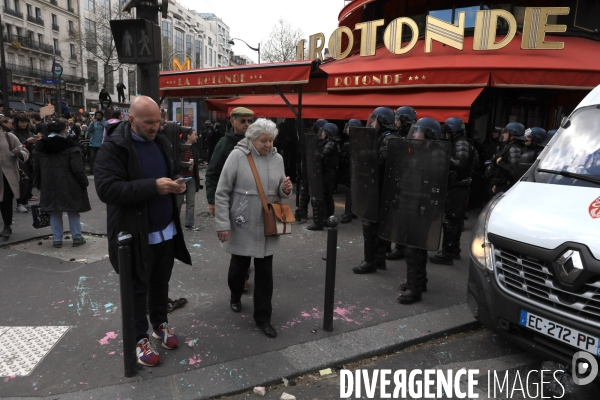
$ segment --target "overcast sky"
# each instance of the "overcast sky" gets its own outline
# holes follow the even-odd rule
[[[322,32],[328,42],[331,33],[337,28],[337,20],[339,13],[345,4],[344,0],[302,0],[298,1],[286,0],[177,0],[186,7],[202,13],[206,12],[213,13],[219,17],[230,27],[230,37],[244,39],[251,47],[257,47],[259,42],[265,43],[269,37],[269,33],[280,17],[288,21],[293,27],[302,29],[307,40],[309,35]],[[233,49],[235,54],[245,55],[257,62],[257,53],[249,49],[242,42],[237,42]]]

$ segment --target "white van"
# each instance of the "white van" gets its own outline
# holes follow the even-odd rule
[[[558,131],[537,160],[519,182],[506,193],[497,195],[481,212],[473,232],[470,249],[470,266],[468,286],[468,304],[472,313],[481,323],[540,356],[570,364],[574,353],[583,349],[598,358],[600,354],[600,85],[583,100],[569,117],[564,118]]]

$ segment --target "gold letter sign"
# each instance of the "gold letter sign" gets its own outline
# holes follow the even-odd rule
[[[366,22],[356,24],[354,29],[361,30],[360,56],[372,56],[376,54],[376,33],[377,27],[383,26],[385,22],[383,18],[379,20]]]
[[[384,34],[384,44],[389,51],[394,54],[404,54],[411,50],[416,44],[418,39],[419,33],[418,25],[410,18],[403,17],[391,21],[387,27]],[[404,47],[402,47],[402,37],[403,29],[405,25],[411,29],[412,33],[411,41]]]
[[[322,52],[325,45],[325,38],[323,33],[318,33],[313,35],[309,36],[309,46],[308,59],[318,59],[322,61],[324,60]]]
[[[334,59],[338,60],[346,58],[351,51],[353,46],[354,41],[354,37],[352,32],[350,28],[343,26],[336,29],[330,37],[329,44],[329,51],[331,55]],[[347,48],[344,50],[342,50],[342,40],[344,33],[347,37],[349,42]]]
[[[525,12],[521,48],[524,49],[564,49],[564,42],[544,42],[545,34],[555,32],[566,32],[566,25],[550,25],[547,21],[549,15],[568,15],[570,10],[569,7],[528,7]]]
[[[459,22],[457,26],[427,15],[427,20],[425,36],[425,52],[429,54],[432,50],[432,41],[435,40],[462,51],[463,50],[464,34],[465,20],[466,12],[458,12],[458,18]]]
[[[495,50],[500,49],[509,44],[516,34],[517,26],[516,20],[510,12],[499,9],[495,9],[493,10],[483,10],[477,11],[473,44],[473,50]],[[504,39],[499,42],[496,42],[496,32],[499,18],[504,19],[508,25],[508,32]]]
[[[182,65],[177,58],[173,58],[173,70],[190,70],[191,68],[191,60],[188,56],[185,60],[185,61]]]

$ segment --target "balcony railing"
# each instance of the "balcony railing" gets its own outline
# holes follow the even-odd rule
[[[37,78],[48,79],[57,79],[51,76],[51,71],[41,70],[36,68],[32,68],[15,64],[7,63],[7,69],[10,69],[14,75]],[[78,77],[73,75],[62,74],[60,78],[66,82],[64,83],[69,83],[83,86],[86,82],[85,78]]]
[[[61,56],[61,50],[57,49],[54,49],[54,54],[55,54],[59,56]]]
[[[59,25],[57,24],[52,23],[52,29],[55,31],[59,31]]]
[[[73,7],[72,6],[68,6],[67,8],[69,12],[74,13],[75,13],[75,11]]]
[[[68,33],[70,38],[75,37],[75,30],[71,29],[69,29]]]
[[[75,60],[76,62],[77,58],[77,55],[75,54],[71,54],[70,57],[71,60]]]
[[[58,1],[56,0],[50,0],[50,3],[53,5],[58,6]]]
[[[30,22],[43,26],[45,25],[44,20],[40,18],[38,18],[34,16],[28,15],[27,18],[28,22]]]
[[[18,18],[23,18],[23,13],[17,10],[15,10],[5,7],[3,10],[3,12],[9,15],[11,15]]]
[[[18,43],[23,47],[28,49],[40,51],[51,54],[61,54],[59,53],[55,53],[53,45],[46,44],[42,42],[36,41],[34,39],[26,37],[14,35],[13,34],[7,35],[5,33],[4,38],[6,42],[14,42]]]

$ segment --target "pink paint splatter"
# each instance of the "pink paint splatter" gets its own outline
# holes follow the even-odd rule
[[[107,353],[110,355],[114,355],[116,351],[112,351],[112,352]]]
[[[340,318],[347,322],[359,324],[359,323],[354,320],[350,318],[348,314],[350,314],[351,310],[344,308],[338,307],[334,309],[334,314],[338,315],[339,317]]]
[[[4,377],[4,382],[7,382],[12,379],[16,378],[16,375],[12,375],[10,376],[9,376],[5,378]]]
[[[111,339],[115,339],[118,335],[116,333],[112,332],[107,332],[106,336],[100,340],[99,341],[100,344],[103,345],[107,345],[109,340]]]
[[[195,355],[188,360],[188,361],[190,365],[198,364],[202,361],[199,355]]]

